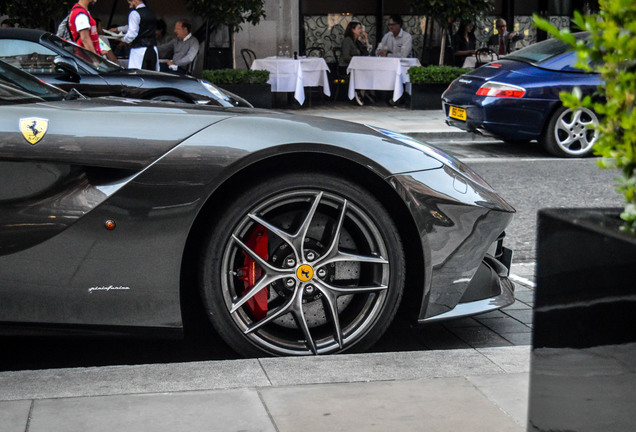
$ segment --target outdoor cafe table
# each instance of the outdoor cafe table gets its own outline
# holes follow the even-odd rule
[[[393,100],[396,101],[403,95],[404,84],[407,84],[407,92],[410,92],[410,80],[407,72],[410,67],[421,65],[417,58],[368,57],[366,56],[353,56],[347,69],[350,76],[348,94],[349,99],[353,99],[355,95],[355,90],[384,90],[393,91]]]
[[[324,95],[331,96],[327,73],[328,67],[324,59],[316,57],[294,59],[288,58],[270,57],[268,58],[254,60],[251,69],[254,70],[268,70],[270,73],[270,78],[268,82],[271,86],[271,92],[293,92],[296,100],[302,105],[305,99],[304,87],[309,87],[322,86]]]

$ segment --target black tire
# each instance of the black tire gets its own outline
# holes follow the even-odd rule
[[[206,239],[201,261],[200,282],[205,306],[214,327],[225,341],[238,352],[246,356],[324,354],[366,349],[380,338],[394,317],[402,295],[405,276],[405,260],[401,241],[395,224],[380,202],[362,187],[343,178],[319,173],[293,173],[265,181],[236,193],[234,201],[216,220]],[[248,301],[250,289],[261,290]]]
[[[598,123],[598,116],[592,111],[585,108],[580,108],[575,111],[569,108],[561,107],[554,112],[545,130],[541,139],[541,143],[548,152],[556,157],[579,158],[590,156],[593,150],[593,146],[596,142],[598,138],[598,131],[592,128],[593,124]]]
[[[155,101],[169,102],[176,103],[186,103],[188,102],[184,99],[180,97],[172,95],[161,95],[157,96],[153,96],[150,100]]]

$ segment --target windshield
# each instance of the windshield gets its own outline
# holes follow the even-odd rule
[[[59,38],[52,34],[45,34],[41,38],[58,47],[73,56],[75,59],[85,63],[95,69],[100,73],[106,73],[118,71],[122,69],[120,66],[113,63],[100,56],[89,51],[75,44]]]
[[[0,103],[7,104],[26,103],[45,100],[49,101],[65,99],[66,92],[43,82],[31,75],[0,61]]]
[[[548,39],[550,40],[543,41],[513,52],[505,57],[507,59],[518,60],[530,63],[536,65],[540,65],[555,57],[571,51],[572,47],[556,39]],[[587,38],[589,34],[585,32],[573,34],[579,40]]]

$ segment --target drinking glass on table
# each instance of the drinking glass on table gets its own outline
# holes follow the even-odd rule
[[[386,47],[384,47],[382,43],[379,43],[376,50],[376,55],[379,56],[386,57],[387,55],[387,51]]]

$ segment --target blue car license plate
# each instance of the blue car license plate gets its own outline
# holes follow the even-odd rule
[[[449,117],[460,120],[465,121],[467,120],[466,110],[458,107],[450,106],[449,115]]]

